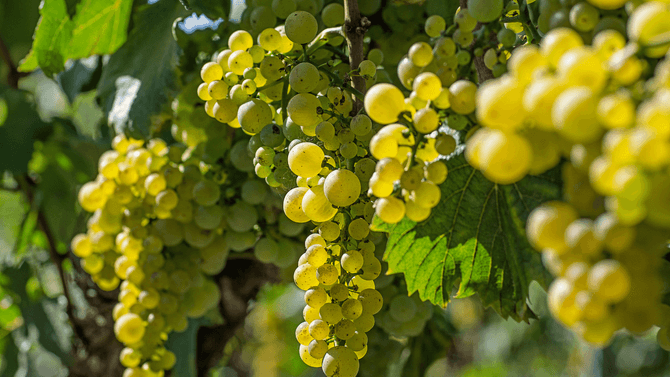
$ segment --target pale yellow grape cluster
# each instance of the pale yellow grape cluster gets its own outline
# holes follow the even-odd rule
[[[660,259],[666,251],[666,233],[645,225],[631,226],[622,224],[613,213],[605,212],[594,219],[580,218],[576,210],[568,203],[556,201],[545,203],[530,214],[527,224],[527,234],[530,242],[537,249],[542,251],[544,264],[557,277],[548,289],[548,302],[551,313],[561,323],[574,331],[584,340],[598,347],[607,346],[618,329],[625,329],[635,334],[641,334],[656,325],[664,330],[659,332],[659,344],[667,349],[670,342],[667,334],[670,318],[670,307],[661,304],[663,284],[659,274]]]
[[[220,197],[219,185],[205,178],[196,164],[182,164],[181,157],[184,149],[177,146],[169,147],[161,139],[152,139],[146,143],[119,135],[113,139],[113,150],[104,153],[99,160],[99,175],[97,180],[83,185],[79,193],[79,202],[85,210],[94,213],[88,223],[88,232],[74,237],[71,244],[72,252],[81,259],[81,266],[103,290],[113,290],[121,283],[117,304],[113,311],[116,338],[126,346],[120,354],[121,364],[127,368],[123,377],[142,376],[161,376],[175,364],[175,355],[163,347],[170,331],[183,331],[188,325],[188,319],[202,316],[219,302],[220,295],[218,286],[206,276],[220,272],[225,265],[229,249],[224,237],[224,209],[217,204]]]
[[[299,265],[294,274],[294,281],[299,288],[305,291],[305,308],[303,312],[305,321],[296,328],[296,337],[300,345],[300,356],[306,364],[315,367],[321,367],[327,376],[355,377],[359,368],[358,360],[366,354],[368,344],[366,333],[372,329],[375,323],[374,315],[383,307],[383,297],[375,288],[374,280],[381,274],[381,263],[374,254],[375,245],[368,236],[369,230],[367,222],[362,219],[355,219],[344,229],[339,228],[347,224],[327,221],[320,224],[317,231],[308,237],[305,242],[306,251],[299,260]]]
[[[667,56],[669,43],[659,44],[658,39],[670,26],[660,21],[670,10],[667,4],[651,1],[632,10],[628,26],[629,45],[617,31],[607,30],[595,35],[592,46],[585,46],[580,36],[571,29],[559,28],[548,33],[537,47],[530,45],[515,50],[509,62],[510,74],[483,84],[477,92],[477,118],[484,127],[467,141],[466,154],[468,161],[494,182],[508,184],[516,182],[528,174],[539,174],[556,165],[562,156],[570,160],[563,168],[565,198],[570,204],[555,202],[539,207],[529,216],[527,234],[533,246],[542,251],[545,266],[558,277],[549,290],[550,309],[556,318],[591,343],[602,346],[609,342],[614,332],[622,328],[636,334],[649,330],[653,325],[661,326],[657,340],[663,347],[670,348],[668,308],[660,304],[663,289],[658,270],[662,256],[667,252],[667,231],[670,227],[670,207],[668,197],[670,185],[670,64]],[[651,77],[645,67],[649,62],[643,57],[660,58]]]

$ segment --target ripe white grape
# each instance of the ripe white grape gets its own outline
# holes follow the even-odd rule
[[[319,82],[319,73],[317,68],[313,64],[306,62],[302,62],[293,68],[289,76],[289,83],[292,89],[298,93],[310,92],[315,89]]]
[[[358,200],[361,190],[361,185],[360,181],[353,171],[342,169],[337,169],[329,174],[326,178],[323,188],[326,198],[334,205],[340,207],[348,207]]]
[[[352,349],[350,349],[343,346],[336,346],[328,350],[328,351],[324,357],[322,367],[324,374],[328,377],[354,377],[358,374],[359,366],[358,358]]]
[[[296,11],[287,16],[285,23],[285,29],[286,35],[293,43],[300,44],[305,44],[311,42],[316,36],[318,29],[318,24],[316,18],[310,13],[303,11]],[[285,0],[274,0],[277,1],[287,1]]]
[[[366,94],[364,103],[366,112],[376,123],[387,124],[395,122],[398,118],[398,116],[405,108],[404,96],[398,88],[391,84],[381,83],[383,84],[377,84],[370,88]]]

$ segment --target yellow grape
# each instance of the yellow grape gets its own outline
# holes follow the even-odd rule
[[[364,102],[367,115],[373,120],[378,123],[385,124],[393,123],[398,119],[398,115],[403,111],[405,107],[404,96],[400,90],[392,84],[383,83],[374,85],[367,91]]]

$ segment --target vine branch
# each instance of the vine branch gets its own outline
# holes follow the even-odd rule
[[[364,35],[370,24],[367,18],[361,17],[357,0],[344,0],[345,21],[343,27],[345,38],[347,42],[347,46],[349,51],[349,62],[351,70],[358,70],[359,64],[363,61],[364,51]],[[354,89],[361,93],[365,93],[366,87],[364,78],[360,76],[352,76],[352,85]],[[362,101],[357,98],[354,102],[354,108],[352,113],[356,114],[362,106]]]
[[[18,89],[18,82],[20,78],[24,77],[28,74],[24,72],[19,72],[17,67],[12,60],[9,50],[1,35],[0,37],[0,56],[5,63],[9,67],[9,72],[7,76],[7,79],[9,86],[15,89]]]

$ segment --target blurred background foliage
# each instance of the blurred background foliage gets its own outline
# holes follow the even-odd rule
[[[30,66],[25,74],[17,70],[20,61],[29,54],[41,4],[39,0],[1,0],[0,5],[0,38],[3,62],[0,66],[0,169],[3,173],[0,199],[0,376],[15,377],[34,376],[49,377],[79,375],[73,359],[84,347],[80,333],[111,327],[109,314],[115,295],[104,296],[81,272],[68,250],[70,237],[85,226],[86,217],[75,204],[79,185],[95,178],[97,157],[108,147],[114,126],[133,120],[129,132],[143,133],[161,121],[153,115],[169,109],[169,98],[196,74],[200,52],[212,53],[235,25],[217,17],[221,16],[239,22],[244,2],[235,0],[231,11],[220,1],[191,1],[192,13],[187,12],[177,0],[125,2],[131,5],[126,44],[93,52],[114,54],[65,59],[62,72],[45,72]],[[621,335],[605,350],[592,349],[581,343],[549,316],[544,290],[534,283],[531,287],[530,307],[540,318],[528,324],[503,319],[491,309],[485,310],[476,296],[452,301],[446,309],[436,308],[419,337],[392,337],[378,326],[370,334],[370,355],[362,365],[361,376],[389,377],[494,376],[670,376],[668,353],[659,349],[652,334],[641,337]],[[291,283],[266,287],[253,305],[244,329],[229,343],[219,368],[211,372],[211,376],[322,376],[321,370],[306,367],[298,357],[294,329],[302,319],[302,294]],[[195,325],[169,340],[179,359],[189,360],[195,353]],[[88,370],[104,376],[108,361],[102,352],[86,361]],[[135,89],[141,101],[128,108],[118,101],[120,91]],[[80,1],[66,0],[64,11],[72,17]],[[188,361],[173,372],[174,376],[188,375]],[[134,87],[138,83],[117,81],[128,75],[140,80],[141,88]],[[438,13],[444,3],[436,0],[427,2]],[[147,42],[142,33],[152,35],[152,48],[143,48]],[[112,359],[119,353],[109,350]],[[105,4],[93,0],[86,4]]]

